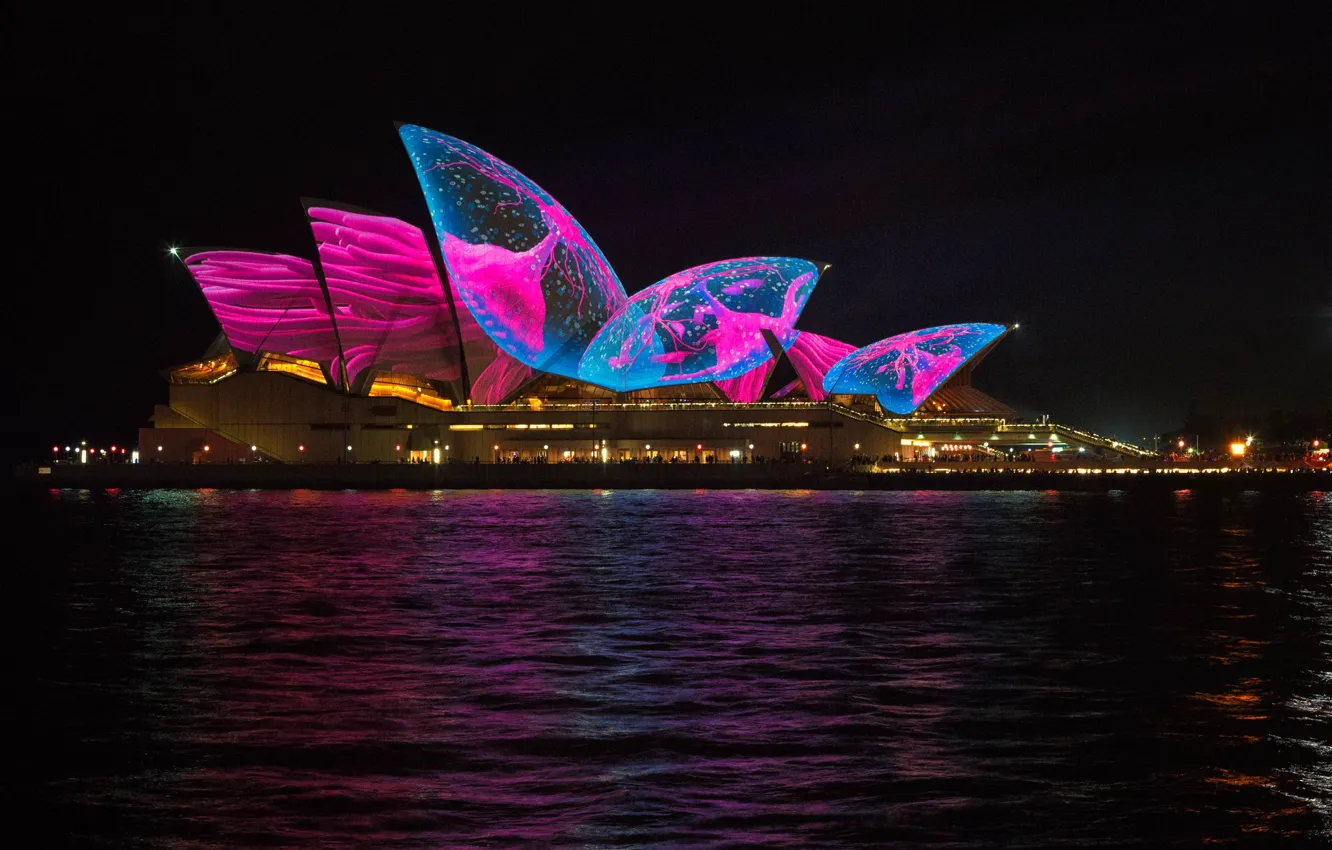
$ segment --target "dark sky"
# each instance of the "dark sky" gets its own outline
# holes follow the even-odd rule
[[[1268,17],[1265,8],[1184,13],[1015,6],[989,11],[932,3],[893,7],[881,18],[835,18],[820,8],[759,24],[660,7],[625,7],[623,20],[580,19],[507,6],[472,17],[447,3],[398,22],[339,16],[331,5],[305,19],[190,19],[182,10],[141,21],[24,11],[6,32],[10,278],[12,371],[4,420],[10,448],[82,439],[129,440],[167,391],[157,369],[198,357],[218,328],[189,277],[163,253],[170,243],[313,253],[298,197],[340,200],[428,225],[427,212],[391,122],[408,120],[464,138],[509,161],[562,201],[596,239],[631,293],[681,268],[733,256],[786,253],[834,264],[808,304],[800,326],[861,345],[903,330],[956,321],[1021,321],[976,376],[979,386],[1025,411],[1132,439],[1178,425],[1191,402],[1222,412],[1332,407],[1332,186],[1328,36],[1320,20]]]

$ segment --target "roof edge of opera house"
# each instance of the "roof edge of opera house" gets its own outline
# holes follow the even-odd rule
[[[500,452],[501,442],[524,443],[522,451],[605,452],[626,440],[634,451],[704,452],[704,440],[725,442],[723,457],[763,453],[800,456],[811,452],[808,427],[857,435],[846,446],[816,449],[831,456],[865,451],[899,456],[916,441],[904,433],[924,420],[979,423],[996,433],[1016,418],[1013,409],[972,387],[973,370],[1016,324],[958,323],[900,333],[860,347],[802,329],[798,320],[828,265],[794,257],[752,256],[699,264],[630,294],[584,227],[556,199],[508,163],[458,139],[412,124],[397,125],[429,208],[433,236],[412,223],[341,201],[301,198],[314,246],[306,256],[233,249],[172,250],[194,279],[222,329],[201,360],[166,370],[172,402],[158,406],[145,446],[172,434],[195,460],[225,442],[241,457],[303,460],[335,454],[350,460],[359,439],[380,459],[434,459],[457,443],[475,458]],[[737,437],[746,430],[778,439]],[[569,440],[588,446],[550,449]]]
[[[689,268],[630,295],[585,230],[555,199],[507,163],[468,143],[413,124],[396,123],[422,185],[437,239],[430,239],[419,227],[359,205],[309,197],[301,199],[316,245],[308,257],[218,248],[177,251],[222,327],[221,340],[239,369],[274,367],[353,394],[368,395],[380,375],[395,386],[411,380],[457,406],[506,404],[542,375],[559,375],[617,394],[709,383],[726,401],[755,402],[790,385],[768,388],[763,379],[794,347],[799,391],[816,401],[843,388],[825,382],[831,353],[861,358],[847,385],[894,397],[886,407],[899,415],[917,409],[954,371],[1009,330],[1002,325],[954,325],[897,335],[862,349],[800,330],[797,319],[828,264],[787,257],[744,257]],[[171,372],[176,381],[214,373],[198,362]],[[865,357],[880,357],[867,372]]]

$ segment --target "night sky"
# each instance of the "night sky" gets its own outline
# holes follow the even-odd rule
[[[80,439],[130,441],[168,391],[159,369],[197,358],[219,330],[203,299],[167,246],[221,246],[312,255],[299,197],[344,201],[429,226],[428,214],[392,121],[415,122],[467,140],[512,163],[571,209],[602,249],[631,293],[684,267],[740,255],[795,255],[834,264],[807,305],[800,327],[860,345],[905,330],[958,321],[1022,322],[977,373],[976,385],[1023,411],[1134,440],[1179,425],[1190,405],[1223,413],[1332,408],[1332,184],[1328,39],[1319,22],[1247,12],[1161,15],[1019,6],[982,12],[933,3],[903,6],[880,19],[834,19],[817,10],[760,25],[660,7],[624,7],[623,21],[580,20],[507,6],[473,18],[447,3],[396,22],[341,18],[330,7],[308,19],[193,20],[176,13],[137,22],[23,12],[8,30],[8,292],[14,297],[6,343],[11,371],[3,420],[10,453]]]

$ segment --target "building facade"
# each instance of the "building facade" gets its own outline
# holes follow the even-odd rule
[[[140,435],[140,457],[147,462],[228,463],[694,463],[819,462],[831,465],[908,463],[951,451],[1000,456],[1018,450],[1130,451],[1130,447],[1056,427],[1041,432],[1010,429],[1014,412],[970,384],[975,365],[1013,328],[1002,324],[960,323],[904,333],[861,347],[802,330],[798,320],[827,266],[792,257],[744,257],[697,265],[629,295],[592,238],[560,203],[510,165],[465,142],[412,124],[398,128],[430,208],[434,237],[410,223],[346,204],[306,201],[314,247],[308,258],[234,249],[177,252],[220,324],[221,334],[201,360],[166,371],[171,396]]]

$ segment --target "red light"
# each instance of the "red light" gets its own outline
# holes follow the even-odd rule
[[[1185,447],[1185,441],[1182,439],[1178,441],[1177,445],[1180,449]]]
[[[203,447],[203,451],[205,452],[209,452],[212,448],[208,445],[204,445]],[[113,449],[114,451],[114,446]]]
[[[120,454],[125,454],[127,450],[125,448],[121,448],[120,452],[122,453]]]
[[[401,451],[401,445],[395,445],[395,451]]]
[[[59,449],[59,447],[57,446],[53,446],[52,449],[53,453],[58,453]],[[1316,441],[1314,445],[1317,445]]]
[[[303,452],[307,449],[306,448],[303,444],[298,446],[298,451]]]
[[[116,451],[116,446],[114,445],[113,444],[110,448],[111,451],[114,452]]]
[[[1313,447],[1317,448],[1318,447],[1320,446],[1320,442],[1318,439],[1314,439],[1312,443]]]
[[[806,443],[801,443],[801,450],[804,451],[808,448]]]

